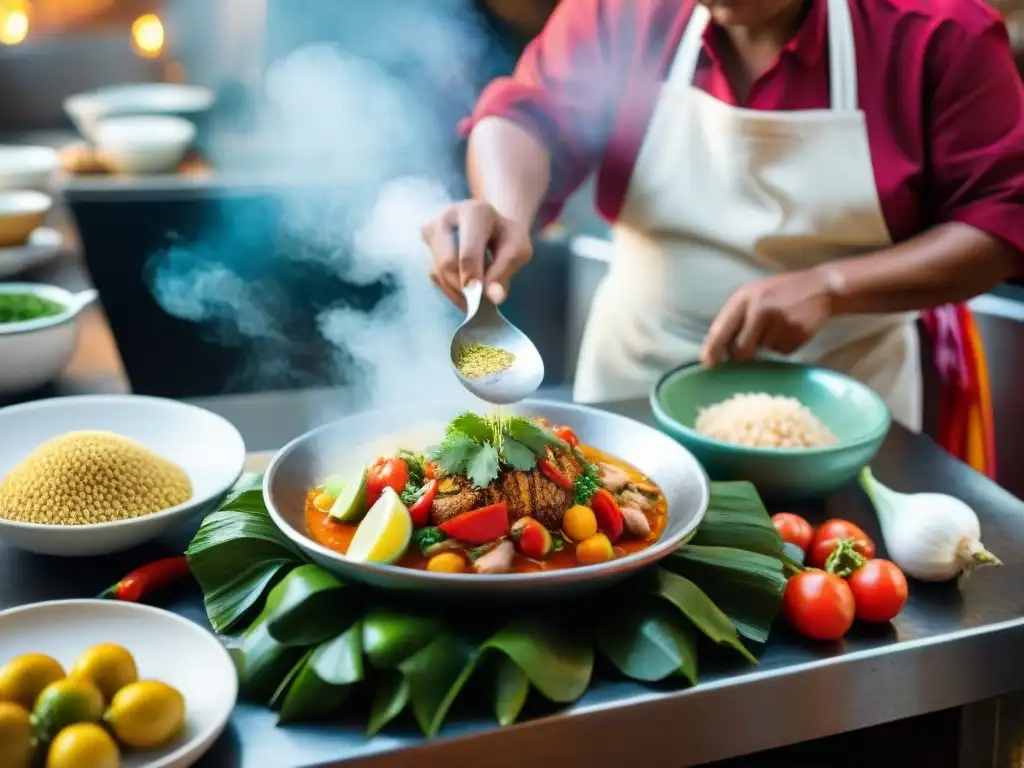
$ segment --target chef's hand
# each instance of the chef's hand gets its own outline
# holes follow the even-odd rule
[[[487,203],[468,200],[450,206],[438,217],[424,226],[422,230],[423,238],[432,251],[434,258],[430,274],[432,280],[454,304],[465,310],[465,302],[462,292],[463,287],[475,280],[483,280],[486,296],[499,305],[507,298],[511,278],[532,258],[532,244],[528,227],[503,216]],[[489,248],[494,259],[485,270],[485,254]]]
[[[759,348],[786,354],[793,353],[813,338],[833,313],[833,286],[825,269],[812,269],[776,275],[744,285],[733,293],[712,324],[701,352],[701,362],[708,367],[729,359],[739,362],[754,359]]]

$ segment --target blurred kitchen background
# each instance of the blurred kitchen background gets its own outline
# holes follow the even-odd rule
[[[28,395],[122,390],[179,398],[295,387],[364,386],[358,352],[387,345],[377,326],[400,327],[406,309],[433,298],[424,265],[403,266],[366,269],[358,263],[401,245],[368,246],[353,234],[374,211],[391,180],[407,176],[430,177],[452,198],[462,193],[461,146],[455,126],[492,77],[510,71],[523,46],[541,28],[556,0],[0,0],[0,144],[47,146],[58,150],[58,168],[44,186],[54,201],[46,222],[60,237],[19,256],[0,248],[0,279],[97,288],[101,302],[81,317],[79,347],[54,380]],[[534,339],[545,357],[548,386],[568,386],[590,297],[607,264],[606,227],[592,213],[591,187],[582,189],[558,223],[538,235],[535,262],[517,279],[507,313]],[[999,481],[1024,496],[1024,452],[1011,430],[1024,416],[1024,397],[1012,371],[1024,370],[1024,292],[1009,286],[974,302],[990,363],[999,455]],[[164,156],[146,169],[131,151],[133,125],[99,130],[96,117],[153,112],[183,116],[197,128],[186,149],[172,122],[156,127],[168,146],[145,149]],[[1013,1],[998,3],[1024,53],[1024,29]],[[103,89],[139,83],[165,85],[162,91]],[[388,296],[404,295],[397,317]],[[935,402],[930,396],[927,422],[935,425]],[[361,312],[371,323],[353,323],[349,315]],[[1,402],[28,396],[0,393]],[[0,368],[19,364],[0,355]],[[0,154],[0,185],[7,170]]]

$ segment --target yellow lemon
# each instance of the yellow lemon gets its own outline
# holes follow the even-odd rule
[[[132,748],[145,749],[162,746],[179,734],[183,726],[185,717],[185,701],[181,693],[167,684],[156,681],[140,681],[125,686],[114,697],[104,719],[121,743]]]
[[[70,672],[70,677],[90,679],[100,691],[107,702],[111,701],[116,693],[125,686],[138,680],[137,666],[130,652],[120,646],[112,644],[101,644],[88,649],[77,659]]]
[[[30,768],[33,754],[33,731],[29,712],[19,705],[9,702],[0,702],[0,766],[7,768]]]
[[[79,723],[95,723],[100,721],[103,715],[104,701],[99,689],[90,681],[85,679],[68,678],[50,684],[40,694],[32,711],[38,736],[45,742],[49,742],[65,727]]]
[[[27,710],[31,711],[39,694],[48,685],[65,677],[65,672],[61,664],[51,657],[40,653],[29,653],[15,658],[0,669],[0,701],[17,703]]]
[[[352,561],[392,564],[404,554],[410,542],[413,530],[413,524],[410,514],[396,492],[391,487],[386,487],[381,496],[359,524],[351,542],[346,556]]]
[[[91,723],[81,723],[69,726],[61,731],[52,742],[47,753],[46,768],[120,768],[120,756],[118,748],[109,734],[101,726]]]

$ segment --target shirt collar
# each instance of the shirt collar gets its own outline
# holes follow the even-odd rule
[[[819,62],[825,49],[828,34],[827,21],[827,0],[807,0],[810,6],[802,23],[793,36],[782,49],[783,53],[795,56],[805,67],[813,67]],[[713,47],[716,28],[712,21],[704,31],[704,50],[714,57]]]

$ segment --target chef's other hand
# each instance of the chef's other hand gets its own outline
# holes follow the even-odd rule
[[[733,293],[712,324],[701,352],[701,362],[708,367],[729,359],[739,362],[754,359],[759,348],[790,355],[814,337],[833,313],[831,284],[825,271],[817,269],[776,275],[744,285]]]
[[[483,280],[486,296],[499,305],[507,298],[511,278],[533,257],[529,228],[503,216],[487,203],[473,200],[468,200],[451,205],[438,217],[423,227],[422,236],[434,254],[430,275],[432,280],[454,304],[465,310],[465,302],[462,292],[463,287],[476,280]],[[490,267],[485,269],[485,254],[489,248],[493,257]]]

